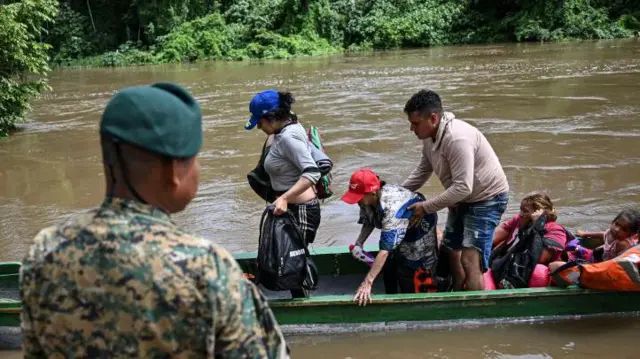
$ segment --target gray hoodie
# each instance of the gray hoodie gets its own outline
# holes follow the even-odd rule
[[[320,171],[311,153],[310,143],[306,132],[301,124],[297,123],[292,123],[287,125],[275,134],[271,147],[265,159],[264,167],[270,178],[272,188],[276,191],[283,192],[289,190],[302,176],[308,179],[315,185],[321,176]]]
[[[446,111],[442,117],[435,140],[430,138],[423,140],[422,156],[419,164],[402,184],[406,188],[416,192],[427,181],[431,174],[435,173],[446,190],[442,193],[427,200],[424,205],[424,209],[428,214],[454,205],[458,203],[472,203],[488,200],[499,194],[509,192],[509,187],[506,176],[499,160],[490,144],[483,134],[475,127],[463,121],[456,119],[452,113]]]

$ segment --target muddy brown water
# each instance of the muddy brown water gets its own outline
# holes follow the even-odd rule
[[[178,223],[221,244],[233,252],[253,250],[257,247],[257,226],[264,205],[247,186],[245,174],[254,167],[265,136],[258,131],[246,131],[242,128],[248,116],[248,102],[254,93],[272,87],[291,90],[298,100],[294,107],[304,124],[319,126],[329,154],[335,162],[334,181],[337,195],[323,204],[322,224],[314,247],[350,244],[357,236],[357,209],[338,202],[351,171],[365,166],[375,169],[387,182],[401,182],[418,161],[420,145],[411,132],[401,109],[409,96],[423,87],[439,91],[445,108],[483,131],[497,152],[509,178],[512,198],[505,218],[517,212],[519,199],[530,190],[543,189],[550,192],[558,208],[560,222],[572,229],[604,230],[617,212],[626,207],[639,207],[640,147],[640,40],[630,39],[612,41],[451,47],[251,63],[216,63],[116,69],[80,69],[55,71],[50,79],[53,90],[35,102],[31,120],[21,132],[0,142],[0,261],[21,260],[38,230],[78,211],[97,205],[105,193],[97,136],[98,123],[102,109],[113,92],[126,86],[165,80],[182,83],[196,95],[204,110],[205,143],[200,159],[202,170],[198,196],[185,211],[175,216]],[[636,319],[621,320],[614,332],[599,332],[599,322],[583,321],[577,329],[549,324],[500,328],[332,337],[296,337],[293,351],[310,358],[330,353],[329,357],[538,358],[580,358],[600,356],[630,357],[636,353],[627,343],[640,327]],[[443,189],[435,177],[420,191],[429,196]],[[441,226],[446,218],[446,211],[438,213]]]

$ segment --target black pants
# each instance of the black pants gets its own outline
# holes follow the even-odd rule
[[[388,257],[383,268],[383,277],[385,290],[385,294],[411,293],[424,293],[436,291],[442,292],[446,292],[451,285],[450,277],[448,273],[442,273],[440,263],[433,269],[435,273],[420,270],[419,274],[417,270],[407,266],[401,255],[395,252],[391,252]],[[444,265],[449,264],[445,260]]]
[[[295,217],[303,234],[306,245],[313,243],[315,239],[317,231],[321,221],[321,212],[319,200],[317,198],[302,204],[289,204],[288,207]]]
[[[391,252],[388,257],[383,268],[383,276],[385,291],[386,294],[397,294],[399,289],[401,293],[415,293],[413,277],[414,278],[415,271],[404,264],[397,253]]]
[[[321,219],[320,201],[317,198],[302,204],[289,204],[288,207],[294,215],[303,234],[304,240],[306,247],[309,244],[314,242]],[[303,288],[291,290],[292,298],[304,298],[309,297],[309,292]]]

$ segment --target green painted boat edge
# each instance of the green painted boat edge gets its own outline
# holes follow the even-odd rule
[[[11,262],[0,262],[0,275],[13,274],[19,273],[20,268],[21,266],[21,262],[13,261]]]
[[[8,299],[4,299],[0,298],[0,326],[17,327],[21,327],[21,301],[17,300]]]
[[[382,322],[410,322],[444,320],[476,320],[496,318],[509,318],[546,317],[574,315],[585,315],[622,312],[632,313],[639,311],[640,292],[584,292],[568,291],[563,293],[558,291],[552,295],[520,296],[497,296],[489,295],[478,297],[474,300],[461,300],[462,296],[457,299],[424,300],[375,302],[361,307],[352,302],[339,304],[329,301],[315,305],[284,305],[270,304],[279,323],[300,325],[319,324],[369,323]]]
[[[400,303],[426,303],[456,301],[476,301],[482,299],[500,300],[505,298],[512,299],[516,298],[523,299],[532,299],[547,296],[566,296],[570,297],[574,296],[591,295],[603,292],[583,289],[575,287],[567,288],[546,287],[544,288],[531,288],[504,290],[428,293],[384,295],[372,295],[372,301],[369,305],[380,305]],[[314,297],[312,293],[312,297],[301,299],[278,299],[268,301],[272,307],[288,307],[305,306],[328,305],[356,305],[353,301],[353,295],[331,295]],[[640,299],[640,292],[637,297]]]
[[[547,287],[507,290],[385,295],[373,295],[373,302],[364,307],[357,306],[352,299],[352,294],[319,296],[314,296],[304,299],[270,299],[269,304],[273,309],[279,323],[284,325],[333,324],[445,320],[501,318],[522,318],[534,316],[544,317],[564,315],[608,314],[616,311],[628,313],[638,311],[640,300],[640,292],[607,292],[587,290],[579,288],[559,288]],[[337,246],[311,249],[312,256],[324,273],[321,279],[330,280],[331,276],[349,273],[366,273],[368,266],[353,260],[347,246]],[[20,326],[20,301],[5,299],[0,299],[0,325]],[[256,252],[235,253],[234,256],[243,269],[255,269]],[[19,271],[20,262],[13,262],[8,268]],[[376,252],[377,248],[367,247],[367,251]],[[13,272],[13,281],[17,284],[17,274]]]
[[[640,292],[608,292],[589,290],[576,287],[568,288],[547,287],[541,288],[463,292],[431,293],[384,295],[372,295],[372,303],[360,308],[353,300],[353,294],[317,296],[312,293],[310,298],[292,299],[269,299],[269,305],[273,310],[279,323],[283,325],[321,325],[370,324],[378,322],[414,322],[440,320],[471,320],[497,318],[515,318],[587,315],[621,312],[627,313],[640,311]],[[333,277],[348,274],[360,274],[364,277],[369,267],[353,259],[346,245],[333,247],[314,248],[310,251],[321,275],[320,281],[329,280]],[[255,273],[257,252],[247,252],[233,255],[245,272]],[[375,253],[378,249],[368,245],[365,250]]]

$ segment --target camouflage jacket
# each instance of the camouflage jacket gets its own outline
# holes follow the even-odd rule
[[[37,235],[21,269],[22,326],[25,358],[46,357],[63,358],[114,358],[119,357],[160,358],[288,358],[289,350],[277,323],[263,295],[254,285],[245,279],[237,263],[225,249],[179,229],[162,210],[130,200],[106,198],[99,209],[77,216],[59,225],[44,229]]]

